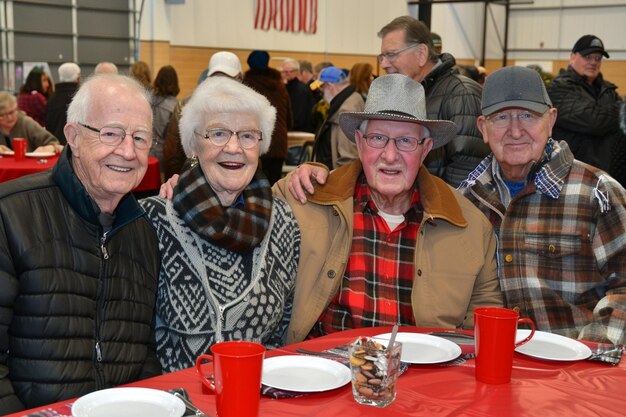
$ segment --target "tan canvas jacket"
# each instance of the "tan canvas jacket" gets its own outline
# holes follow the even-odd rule
[[[468,200],[425,169],[419,169],[418,184],[424,214],[415,250],[415,271],[412,304],[416,325],[420,327],[473,328],[473,309],[479,306],[502,306],[502,298],[498,282],[496,256],[496,239],[490,223]],[[295,200],[287,188],[289,176],[274,185],[274,194],[288,201],[300,226],[302,239],[293,310],[287,342],[292,343],[303,340],[339,289],[351,248],[353,224],[353,196],[356,180],[362,168],[358,160],[331,172],[326,184],[318,187],[305,206]]]

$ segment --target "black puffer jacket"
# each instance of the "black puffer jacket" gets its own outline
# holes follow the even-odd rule
[[[484,142],[477,126],[477,118],[481,113],[481,100],[482,88],[479,84],[467,77],[460,75],[454,67],[456,62],[453,56],[447,52],[440,56],[441,63],[421,82],[425,90],[427,114],[429,119],[449,120],[454,122],[457,126],[457,135],[452,141],[442,148],[431,151],[425,162],[430,172],[441,177],[453,187],[457,187],[478,164],[490,153],[490,149]]]
[[[604,80],[601,73],[594,81],[592,85],[587,84],[586,77],[578,74],[569,66],[568,69],[560,71],[559,75],[552,80],[548,92],[553,104],[558,109],[557,120],[553,129],[553,137],[558,140],[565,140],[574,154],[575,158],[600,168],[606,171],[610,171],[612,146],[621,136],[619,129],[619,105],[620,99],[616,92],[617,87],[612,83]]]
[[[105,234],[99,223],[99,210],[73,172],[70,162],[70,151],[68,146],[52,170],[0,184],[0,415],[79,396],[95,390],[118,385],[159,374],[160,369],[153,347],[152,324],[159,264],[158,244],[155,233],[134,197],[129,194],[119,204],[111,231]]]

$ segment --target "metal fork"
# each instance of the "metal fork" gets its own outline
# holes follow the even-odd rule
[[[206,414],[196,406],[189,400],[184,396],[178,392],[173,392],[173,395],[177,397],[182,400],[185,405],[187,409],[192,411],[196,417],[210,417],[210,416]]]
[[[329,357],[347,358],[348,356],[348,352],[343,353],[335,352],[323,351],[321,352],[317,351],[313,351],[301,348],[297,348],[296,351],[298,353],[314,356]]]

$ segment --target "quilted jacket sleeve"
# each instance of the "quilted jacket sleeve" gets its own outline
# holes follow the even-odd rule
[[[25,409],[23,405],[18,399],[14,392],[13,386],[10,379],[8,364],[9,339],[8,332],[13,316],[13,304],[17,295],[18,287],[18,281],[8,245],[4,229],[4,219],[0,219],[0,416]]]

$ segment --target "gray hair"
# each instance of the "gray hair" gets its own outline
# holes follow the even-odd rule
[[[100,92],[104,84],[117,84],[119,87],[139,93],[146,101],[149,106],[152,101],[152,95],[144,86],[137,81],[129,76],[117,74],[105,73],[99,73],[91,76],[84,82],[76,93],[69,106],[67,112],[67,121],[75,123],[85,123],[91,111],[91,107],[93,103],[101,94]]]
[[[368,125],[369,119],[364,119],[359,126],[358,130],[364,135],[366,134]],[[432,135],[430,131],[426,126],[422,125],[420,126],[422,127],[424,134],[425,132],[425,137],[432,137]]]
[[[197,154],[198,139],[195,132],[202,132],[208,115],[216,113],[251,113],[257,115],[259,122],[259,127],[262,133],[260,152],[261,155],[266,153],[270,146],[276,119],[276,110],[270,103],[266,97],[237,81],[227,77],[209,77],[197,87],[188,103],[183,108],[179,124],[182,147],[188,157]]]
[[[291,58],[286,58],[281,64],[281,68],[285,68],[283,67],[287,65],[293,70],[295,70],[300,71],[300,65],[299,61],[296,60]]]
[[[380,39],[384,38],[387,34],[401,29],[404,33],[404,41],[406,45],[415,44],[424,44],[427,46],[429,55],[428,59],[432,62],[437,62],[439,57],[438,53],[434,50],[432,36],[428,27],[422,22],[411,16],[401,16],[396,18],[382,28],[377,34]]]
[[[17,105],[17,100],[15,96],[11,93],[7,91],[0,91],[0,112],[3,112],[9,108]]]
[[[77,82],[80,77],[81,71],[80,67],[76,64],[72,62],[68,62],[63,64],[58,68],[59,82],[63,83],[64,82]]]

